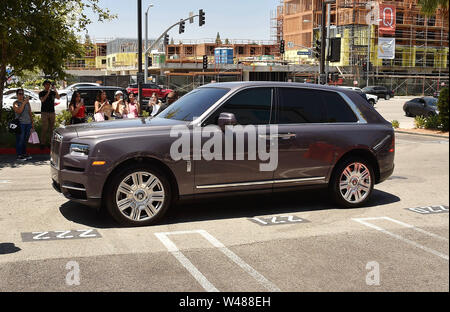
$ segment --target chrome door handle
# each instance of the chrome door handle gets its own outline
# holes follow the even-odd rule
[[[287,140],[292,139],[297,137],[297,135],[296,134],[288,133],[287,134],[283,134],[269,135],[259,135],[260,138],[263,139],[269,140],[274,139],[278,139]]]

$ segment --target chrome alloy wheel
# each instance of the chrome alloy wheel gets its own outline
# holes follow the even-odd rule
[[[122,180],[116,192],[116,204],[119,210],[124,216],[133,221],[138,222],[146,221],[151,219],[157,215],[164,204],[165,198],[165,191],[162,182],[155,176],[148,172],[134,172]]]
[[[340,182],[339,186],[340,192],[344,200],[348,202],[353,204],[357,204],[363,202],[368,196],[370,192],[372,185],[372,180],[370,172],[368,168],[364,164],[356,162],[351,164],[345,168],[340,178]]]

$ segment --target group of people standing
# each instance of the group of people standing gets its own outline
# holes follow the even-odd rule
[[[131,93],[128,95],[128,99],[125,99],[123,92],[119,90],[115,93],[114,102],[110,104],[105,91],[100,91],[96,98],[94,106],[94,117],[95,121],[100,121],[116,119],[137,118],[141,115],[142,111],[141,107],[136,98],[135,94]],[[15,113],[15,117],[19,120],[20,130],[16,135],[16,151],[18,160],[30,160],[33,158],[26,153],[26,146],[31,133],[34,129],[32,113],[29,98],[25,96],[25,91],[21,89],[16,90],[17,99],[12,106]],[[42,150],[46,147],[50,147],[50,140],[54,127],[56,118],[54,104],[55,106],[55,99],[61,99],[54,84],[47,80],[43,83],[44,90],[38,94],[41,102],[41,116],[42,128],[40,136],[40,146]],[[80,124],[86,122],[87,112],[85,104],[80,92],[75,91],[72,96],[68,109],[71,114],[71,124]],[[147,110],[151,116],[156,116],[170,105],[177,100],[177,96],[176,92],[170,92],[164,104],[158,97],[155,92],[150,99]]]
[[[98,94],[94,105],[94,109],[95,115],[94,114],[95,121],[101,121],[115,119],[138,118],[140,114],[140,106],[136,99],[135,95],[131,92],[128,96],[128,100],[125,99],[123,92],[119,90],[115,93],[114,100],[112,104],[109,103],[106,92],[102,91]]]
[[[26,151],[26,146],[32,130],[34,131],[34,125],[30,102],[29,101],[29,97],[25,96],[25,91],[22,89],[17,89],[16,92],[17,99],[12,106],[15,113],[15,118],[19,120],[20,131],[16,135],[16,151],[18,160],[31,160],[32,158]],[[60,96],[57,91],[55,85],[48,80],[45,80],[43,84],[44,90],[38,94],[41,102],[41,118],[42,126],[40,140],[40,146],[43,150],[46,146],[50,147],[50,138],[54,128],[56,118],[54,104],[56,99],[60,99]]]

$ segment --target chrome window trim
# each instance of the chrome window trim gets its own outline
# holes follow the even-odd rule
[[[303,178],[293,179],[281,180],[259,181],[252,182],[232,183],[226,184],[208,185],[196,186],[197,189],[205,189],[226,188],[232,187],[249,186],[263,185],[274,184],[292,183],[299,182],[308,182],[319,181],[323,180],[325,182],[326,177],[316,177],[312,178]]]
[[[255,88],[290,88],[312,90],[317,90],[327,92],[334,92],[341,96],[344,101],[350,108],[357,118],[359,120],[355,122],[324,123],[302,123],[298,125],[310,125],[314,124],[321,125],[330,124],[328,125],[345,124],[368,124],[367,120],[365,119],[355,103],[344,93],[340,91],[332,90],[324,90],[319,88],[315,89],[301,86],[294,86],[290,85],[286,86],[270,85],[252,85],[250,86],[245,86],[234,90],[226,94],[214,104],[199,117],[194,120],[190,125],[200,126],[221,106],[226,103],[229,99],[238,93],[245,90]],[[274,98],[272,95],[272,109],[274,104]]]

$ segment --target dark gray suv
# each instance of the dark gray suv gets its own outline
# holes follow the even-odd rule
[[[152,224],[158,221],[174,202],[188,198],[229,194],[271,192],[327,186],[336,203],[345,207],[360,207],[368,201],[375,185],[384,181],[394,172],[395,137],[393,128],[367,101],[354,91],[318,85],[270,82],[236,82],[210,84],[197,89],[182,97],[155,118],[121,120],[70,126],[55,130],[52,143],[51,169],[54,188],[71,200],[98,208],[104,207],[121,224],[135,226]]]

